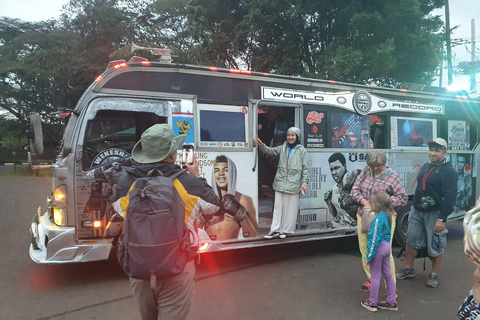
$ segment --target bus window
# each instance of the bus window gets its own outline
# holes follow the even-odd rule
[[[356,114],[344,112],[333,112],[329,113],[331,121],[331,148],[351,148],[368,149],[373,148],[373,143],[370,137],[370,116],[367,115],[363,116]]]
[[[392,134],[392,149],[419,149],[424,150],[428,147],[427,142],[437,138],[437,123],[436,119],[430,119],[406,117],[392,117],[390,118]]]
[[[245,132],[245,117],[242,113],[238,112],[237,113],[216,111],[202,110],[200,113],[201,130],[200,135],[201,141],[223,141],[242,142],[246,141]]]
[[[166,123],[168,119],[150,113],[110,111],[102,110],[93,119],[88,121],[84,141],[83,169],[87,169],[99,165],[106,162],[102,155],[102,151],[107,150],[111,150],[116,153],[108,154],[109,160],[129,156],[134,145],[140,138],[143,131],[154,124],[159,123]]]
[[[200,146],[205,146],[218,148],[233,147],[237,148],[242,147],[250,147],[252,146],[248,132],[247,119],[248,121],[248,108],[243,106],[222,106],[218,105],[214,106],[209,106],[198,104],[199,124],[199,128]]]
[[[269,146],[274,136],[278,112],[278,108],[271,106],[262,106],[258,108],[258,137]]]
[[[387,148],[387,135],[386,122],[385,117],[381,116],[374,115],[370,115],[370,138],[372,141],[374,149],[383,149]]]

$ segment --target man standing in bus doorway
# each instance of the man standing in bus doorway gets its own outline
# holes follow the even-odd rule
[[[184,320],[187,316],[190,306],[193,301],[195,270],[194,260],[190,260],[185,266],[183,272],[168,278],[157,278],[155,292],[152,291],[150,279],[138,279],[130,277],[129,281],[143,320],[166,319]],[[171,176],[182,170],[176,163],[178,149],[180,149],[186,136],[176,136],[168,124],[156,124],[149,128],[142,134],[141,139],[134,147],[132,151],[133,160],[141,164],[126,169],[127,174],[120,179],[117,185],[116,199],[125,196],[136,179],[147,176],[149,172],[155,169],[160,171],[166,176]],[[180,195],[186,204],[185,209],[185,220],[189,229],[193,231],[194,219],[201,219],[199,212],[206,216],[210,216],[219,211],[221,205],[219,199],[204,178],[200,177],[198,165],[194,155],[193,164],[185,163],[188,174],[184,172],[176,177],[186,192],[178,190]]]
[[[330,213],[334,218],[333,222],[339,224],[351,224],[356,220],[347,211],[342,208],[340,203],[341,197],[349,194],[357,176],[362,171],[357,169],[352,172],[348,172],[346,166],[346,160],[343,154],[338,152],[331,155],[328,159],[331,174],[336,184],[324,194],[324,198]]]
[[[432,262],[432,270],[426,283],[426,287],[436,288],[439,283],[439,275],[443,260],[444,247],[446,243],[446,223],[448,215],[452,212],[455,204],[457,193],[457,186],[458,174],[451,164],[450,159],[446,156],[448,147],[446,141],[440,137],[428,142],[429,150],[428,154],[430,162],[423,165],[417,179],[417,185],[414,196],[409,221],[407,235],[405,266],[396,275],[396,279],[400,280],[408,278],[413,278],[415,274],[413,267],[414,260],[418,253],[419,249],[427,248],[428,254]]]

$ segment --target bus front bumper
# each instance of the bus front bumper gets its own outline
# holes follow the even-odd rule
[[[57,264],[95,261],[108,259],[112,246],[112,239],[102,240],[104,239],[97,240],[85,241],[79,244],[75,239],[75,227],[60,227],[51,222],[47,212],[43,216],[35,215],[32,221],[30,228],[31,242],[29,252],[31,259],[38,264]]]

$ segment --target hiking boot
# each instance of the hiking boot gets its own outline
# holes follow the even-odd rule
[[[372,282],[368,281],[364,283],[363,283],[359,289],[362,292],[369,292],[370,290],[371,283]]]
[[[399,280],[405,279],[408,278],[413,278],[415,275],[414,269],[403,268],[397,273],[396,274],[396,279]]]
[[[436,273],[432,272],[433,273],[430,273],[428,280],[427,278],[426,286],[432,288],[436,288],[438,286],[439,282],[439,277]]]
[[[266,239],[271,239],[275,238],[279,236],[279,234],[280,233],[271,231],[266,235],[263,237]]]
[[[393,311],[398,311],[398,308],[397,303],[392,303],[385,301],[383,301],[376,304],[379,309]]]
[[[361,303],[362,307],[363,307],[368,310],[372,312],[376,312],[378,311],[377,306],[378,305],[374,303],[369,300],[363,300]]]
[[[279,233],[279,238],[281,239],[285,239],[286,238],[286,234],[282,232]]]

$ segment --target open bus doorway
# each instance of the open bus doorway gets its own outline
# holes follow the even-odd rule
[[[283,144],[286,140],[287,129],[298,124],[298,116],[296,117],[298,107],[291,107],[268,105],[260,105],[258,108],[258,137],[267,145],[271,147],[275,147]],[[269,228],[271,224],[273,215],[273,208],[275,192],[272,187],[278,164],[278,157],[266,157],[259,149],[258,154],[258,200],[259,212],[258,216],[259,227],[264,228]]]

